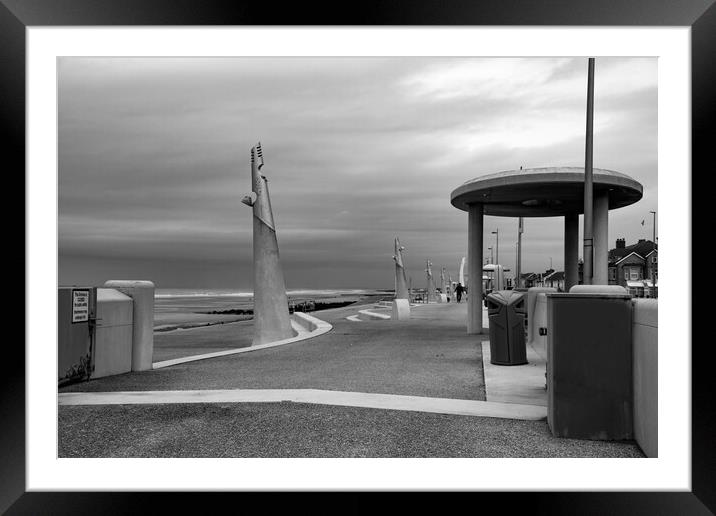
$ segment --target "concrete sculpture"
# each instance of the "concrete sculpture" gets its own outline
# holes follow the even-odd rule
[[[398,238],[396,236],[395,241],[395,254],[393,258],[395,262],[395,299],[408,299],[408,291],[405,270],[403,261],[402,252],[405,248],[401,246]]]
[[[395,239],[395,254],[393,258],[395,262],[395,297],[392,303],[392,320],[408,320],[410,317],[410,309],[409,294],[403,261],[402,252],[405,248],[401,246],[397,236]]]
[[[253,208],[253,247],[254,269],[254,311],[253,315],[254,327],[253,345],[257,345],[294,337],[295,333],[291,326],[283,272],[280,263],[276,232],[266,178],[261,169],[264,165],[261,146],[259,142],[251,151],[252,194],[244,197],[241,202]]]
[[[466,257],[462,257],[461,262],[459,268],[459,282],[463,287],[467,286],[466,279],[464,275],[464,269],[465,265]]]
[[[429,259],[426,262],[426,274],[427,278],[426,293],[426,302],[435,302],[435,286],[432,271],[432,264]]]
[[[440,292],[438,295],[438,302],[447,303],[447,296],[448,288],[446,283],[445,268],[443,267],[441,268],[440,283],[441,287],[440,288]]]

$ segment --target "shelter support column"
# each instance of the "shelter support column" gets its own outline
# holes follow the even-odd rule
[[[578,272],[579,236],[579,214],[574,213],[565,215],[564,220],[564,250],[565,290],[567,293],[571,287],[578,284]]]
[[[483,221],[484,209],[483,204],[477,203],[468,205],[468,299],[467,334],[482,334],[482,319],[483,301],[482,296],[483,292],[482,283],[483,255]]]
[[[609,195],[608,191],[595,191],[594,198],[594,215],[593,230],[594,246],[593,285],[608,285],[608,225]]]

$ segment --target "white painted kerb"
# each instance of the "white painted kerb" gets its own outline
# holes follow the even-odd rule
[[[292,320],[293,326],[295,330],[299,333],[294,337],[273,342],[241,348],[226,350],[210,353],[179,358],[153,363],[153,369],[158,369],[184,363],[229,355],[249,352],[288,344],[312,338],[326,333],[332,329],[332,325],[324,321],[301,312],[297,312],[292,314],[302,321],[300,322]],[[305,327],[312,327],[313,329],[309,331]]]
[[[370,319],[382,320],[386,320],[391,318],[391,316],[387,314],[384,314],[373,312],[369,310],[359,310],[359,313],[364,315]]]
[[[157,404],[291,402],[327,405],[396,410],[471,416],[531,420],[541,420],[547,416],[547,407],[509,403],[399,395],[307,389],[239,389],[235,390],[142,391],[132,392],[76,393],[59,393],[59,405]]]

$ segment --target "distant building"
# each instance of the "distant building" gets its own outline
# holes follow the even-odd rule
[[[526,273],[519,275],[522,279],[522,285],[526,288],[548,286],[553,286],[548,282],[548,278],[553,275],[560,273],[555,273],[554,269],[548,269],[543,273]],[[564,291],[564,272],[561,272],[561,287]],[[553,280],[557,289],[557,282],[560,276],[554,275]]]
[[[541,286],[555,288],[562,293],[565,289],[565,271],[553,271],[543,277],[543,285]]]
[[[620,285],[626,288],[634,297],[656,297],[658,292],[658,245],[649,240],[641,239],[635,244],[627,246],[624,238],[616,239],[616,247],[608,252],[608,276],[610,285]],[[652,286],[652,270],[654,282]]]
[[[529,288],[534,287],[539,280],[540,279],[538,274],[533,273],[524,273],[520,274],[521,279],[521,283],[524,288]]]

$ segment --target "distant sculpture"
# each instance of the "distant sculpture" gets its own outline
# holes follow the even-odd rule
[[[442,294],[444,294],[446,298],[446,301],[449,301],[450,295],[450,283],[448,279],[448,275],[446,273],[446,268],[442,266],[441,273],[441,288]]]
[[[400,244],[397,236],[395,239],[395,254],[393,258],[395,262],[395,297],[392,302],[392,321],[410,320],[410,298],[406,278],[402,255],[404,248]]]
[[[260,142],[251,151],[252,194],[244,197],[241,202],[253,208],[254,307],[253,317],[254,327],[253,345],[277,341],[293,337],[295,333],[291,326],[283,272],[280,263],[276,232],[268,190],[267,179],[261,171],[264,164]]]
[[[402,252],[405,248],[401,246],[398,238],[396,236],[395,241],[395,254],[393,258],[395,262],[395,299],[409,299],[406,276],[403,261]]]
[[[445,270],[444,266],[441,270],[440,279],[440,287],[439,291],[436,296],[436,301],[439,303],[447,303],[447,294],[445,276]]]
[[[426,262],[426,274],[427,278],[426,297],[426,302],[435,301],[435,286],[433,277],[432,272],[432,264],[429,259]]]
[[[459,283],[463,285],[464,286],[466,286],[466,283],[464,275],[464,268],[466,259],[467,258],[463,257],[460,264],[459,273]]]

